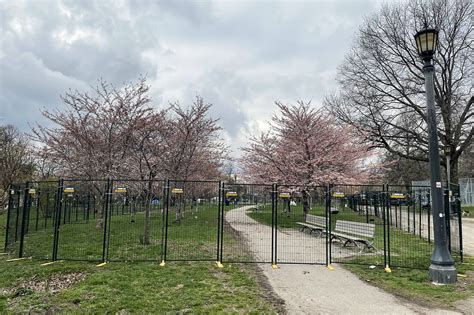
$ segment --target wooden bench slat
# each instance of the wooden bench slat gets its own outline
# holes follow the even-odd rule
[[[307,214],[305,222],[321,226],[326,226],[326,218],[324,217],[317,216],[309,214]]]
[[[337,220],[336,223],[335,232],[339,232],[349,234],[371,238],[373,238],[375,233],[375,225],[370,223],[350,222],[352,221]]]
[[[331,233],[332,239],[336,238],[342,241],[341,239],[345,239],[344,247],[347,243],[352,243],[358,247],[359,247],[358,243],[363,243],[365,246],[365,248],[375,248],[373,245],[373,241],[375,234],[375,224],[358,222],[347,221],[343,220],[337,220],[335,230]]]
[[[321,234],[326,232],[326,218],[308,214],[307,213],[305,222],[296,222],[297,224],[303,226],[302,231],[306,228],[311,229],[310,233],[314,231],[316,231],[320,233]]]

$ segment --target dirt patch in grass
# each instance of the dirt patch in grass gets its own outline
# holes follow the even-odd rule
[[[37,276],[33,276],[31,279],[18,282],[14,287],[8,289],[3,293],[9,294],[14,296],[12,297],[19,297],[27,294],[30,292],[41,292],[56,293],[62,290],[66,289],[70,287],[76,283],[82,281],[85,277],[85,273],[78,272],[76,273],[69,273],[65,274],[61,273],[52,275],[47,279],[41,279]]]

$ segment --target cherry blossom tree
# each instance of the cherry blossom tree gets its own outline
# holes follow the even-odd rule
[[[154,123],[142,130],[135,133],[135,139],[136,147],[133,152],[134,162],[131,167],[137,168],[141,179],[147,178],[151,180],[155,178],[164,178],[185,180],[208,179],[217,179],[221,177],[221,167],[228,157],[228,148],[221,139],[222,128],[218,125],[218,120],[210,118],[209,111],[212,105],[206,104],[202,98],[198,96],[191,106],[185,109],[177,102],[170,105],[170,108],[154,117]],[[199,186],[193,186],[192,194],[199,194]],[[177,212],[177,220],[181,219],[181,207]]]
[[[99,80],[98,84],[91,93],[71,90],[61,97],[66,109],[52,111],[44,110],[43,114],[55,127],[47,127],[39,125],[33,129],[33,138],[42,144],[42,150],[57,167],[58,176],[89,179],[121,177],[129,171],[130,158],[134,143],[133,135],[147,127],[147,123],[152,121],[155,114],[150,105],[150,99],[148,95],[149,88],[145,78],[141,78],[135,83],[126,84],[120,88],[115,87],[103,80]],[[103,185],[98,185],[95,181],[91,183],[100,195],[104,196]],[[97,227],[101,227],[103,223],[103,215],[101,210],[97,220]]]
[[[171,109],[173,113],[173,117],[170,121],[168,133],[166,140],[167,151],[164,160],[166,166],[166,170],[170,178],[176,178],[185,180],[196,179],[215,179],[221,176],[220,170],[224,163],[228,158],[228,146],[221,140],[221,133],[222,129],[218,124],[218,120],[210,118],[209,111],[212,105],[204,102],[202,98],[198,96],[191,106],[185,110],[178,102],[171,104]]]
[[[241,160],[244,176],[255,182],[271,182],[297,185],[301,187],[305,215],[309,212],[309,203],[304,201],[309,198],[307,187],[329,183],[358,183],[366,181],[369,176],[369,172],[364,166],[370,154],[368,146],[361,144],[358,137],[354,134],[350,128],[337,125],[332,119],[321,110],[314,109],[309,102],[298,101],[297,104],[287,105],[276,101],[280,113],[272,118],[270,131],[250,139],[250,143],[242,149],[245,153]]]
[[[133,135],[147,127],[147,123],[153,121],[154,114],[148,95],[149,87],[142,77],[137,83],[127,84],[120,88],[114,87],[102,79],[92,93],[75,91],[70,91],[61,97],[66,107],[65,109],[50,111],[45,109],[42,114],[55,125],[51,128],[39,125],[33,129],[34,138],[42,144],[50,159],[54,161],[59,167],[58,172],[60,176],[84,178],[84,179],[116,177],[121,176],[128,171],[130,153],[134,145]]]
[[[152,106],[147,83],[145,78],[141,78],[136,82],[117,88],[102,79],[92,92],[69,91],[62,98],[66,109],[52,111],[46,110],[42,114],[52,123],[53,127],[38,126],[33,129],[33,139],[41,144],[40,155],[55,172],[57,176],[83,179],[128,178],[141,179],[142,182],[129,183],[136,191],[141,190],[146,203],[145,210],[144,243],[149,244],[150,207],[154,192],[154,181],[158,179],[175,178],[187,180],[192,179],[216,179],[221,177],[220,169],[226,157],[227,148],[220,138],[221,129],[215,119],[210,118],[209,111],[212,105],[206,104],[200,96],[187,110],[178,103],[170,104],[169,108],[158,110]],[[104,186],[91,182],[98,193],[104,197]],[[103,222],[102,213],[98,215],[97,226],[101,227]]]

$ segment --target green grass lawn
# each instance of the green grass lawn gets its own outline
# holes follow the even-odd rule
[[[210,204],[188,205],[185,210],[181,211],[182,215],[178,221],[177,206],[169,207],[166,246],[166,260],[204,260],[213,261],[217,260],[218,208],[217,204]],[[144,244],[145,213],[143,211],[134,213],[116,214],[109,216],[107,238],[107,260],[116,261],[138,260],[161,261],[164,251],[165,240],[163,232],[165,218],[159,206],[152,206],[151,211],[149,233],[149,244]],[[102,260],[104,235],[103,225],[98,226],[96,219],[92,218],[86,220],[80,207],[77,217],[74,208],[70,216],[64,211],[59,229],[58,252],[58,259],[68,259],[98,261]],[[29,230],[24,239],[24,257],[30,257],[42,259],[50,259],[52,255],[52,249],[54,230],[51,224],[45,226],[40,223],[40,228],[36,231],[36,218],[34,210],[28,221]],[[235,239],[228,237],[224,237],[227,246],[233,246]],[[18,249],[18,242],[12,244],[9,248],[12,253],[16,253]]]
[[[45,266],[39,265],[43,262],[36,259],[6,262],[6,258],[15,258],[17,246],[12,246],[12,254],[0,257],[0,312],[25,313],[29,312],[96,313],[113,313],[122,312],[143,313],[186,312],[199,313],[275,313],[282,307],[268,290],[261,289],[261,276],[254,265],[228,264],[222,269],[215,266],[217,238],[217,206],[211,204],[186,209],[183,218],[177,223],[175,208],[170,208],[168,220],[168,259],[203,259],[211,262],[167,262],[166,267],[160,267],[162,240],[162,215],[158,207],[152,210],[150,230],[150,245],[144,245],[142,241],[143,236],[144,214],[126,215],[115,215],[110,218],[109,260],[150,260],[150,262],[113,262],[98,268],[96,262],[64,261]],[[58,253],[59,258],[100,260],[102,253],[103,229],[96,229],[96,220],[76,220],[73,214],[74,220],[61,226]],[[51,257],[53,229],[48,227],[37,230],[31,228],[25,239],[25,257],[47,258]],[[239,242],[233,238],[232,233],[225,232],[225,248],[238,247]],[[0,226],[5,226],[6,214],[1,214]],[[0,239],[4,240],[5,229],[1,229]],[[248,255],[239,248],[238,256]],[[37,219],[30,217],[31,224]]]
[[[16,247],[12,247],[12,254],[0,257],[0,313],[11,312],[17,313],[54,311],[63,313],[172,312],[215,313],[223,312],[252,313],[273,313],[279,311],[281,307],[266,289],[261,288],[259,271],[252,264],[226,264],[224,269],[216,268],[212,262],[167,262],[165,267],[158,266],[162,252],[162,217],[160,208],[152,208],[149,245],[142,244],[144,215],[141,211],[133,215],[115,215],[110,218],[109,260],[149,260],[149,262],[113,262],[101,267],[96,266],[97,262],[85,262],[65,261],[46,266],[39,266],[43,261],[26,259],[21,261],[6,262],[6,258],[14,258]],[[429,283],[426,269],[432,249],[431,244],[411,234],[391,228],[392,266],[408,262],[423,269],[392,268],[392,273],[384,273],[383,268],[383,255],[354,255],[347,258],[332,259],[336,262],[357,263],[344,265],[362,279],[393,293],[425,304],[452,305],[455,301],[474,295],[474,261],[468,256],[465,263],[456,265],[463,276],[455,286],[434,286]],[[210,204],[186,209],[184,217],[176,222],[176,209],[171,207],[168,219],[168,260],[192,259],[214,261],[216,256],[217,228],[217,205]],[[96,229],[96,221],[92,218],[88,221],[79,213],[77,222],[73,213],[71,222],[61,226],[58,254],[60,258],[75,258],[100,261],[102,253],[103,229]],[[25,240],[25,255],[39,258],[51,258],[53,228],[42,226],[36,231],[36,218],[33,214],[30,218],[30,231]],[[241,243],[229,229],[224,229],[224,253],[229,260],[244,261],[252,260]],[[278,212],[278,228],[297,228],[296,222],[304,220],[301,206],[294,206],[290,213]],[[339,214],[333,216],[332,229],[337,219],[365,222],[367,217],[341,207]],[[271,225],[271,204],[252,212],[248,215],[262,223]],[[371,218],[376,225],[375,246],[383,250],[383,230],[379,218]],[[4,240],[6,213],[0,215],[0,239]],[[324,215],[324,206],[314,206],[310,214]],[[371,264],[379,266],[374,269],[367,268]]]
[[[144,262],[138,263],[111,263],[99,268],[91,263],[65,261],[46,266],[40,266],[40,260],[27,260],[10,262],[0,259],[0,313],[42,313],[50,311],[64,313],[117,313],[121,312],[142,313],[188,312],[197,313],[275,313],[278,307],[271,299],[267,290],[263,290],[258,283],[259,274],[253,265],[228,264],[222,270],[210,263],[200,262],[186,263],[182,262],[168,263],[164,268],[155,263]]]
[[[462,210],[467,211],[469,213],[468,216],[469,217],[474,217],[474,206],[461,206]]]

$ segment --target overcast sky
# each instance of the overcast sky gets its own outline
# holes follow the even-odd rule
[[[41,108],[56,108],[62,105],[58,96],[69,88],[87,90],[100,76],[116,85],[136,80],[140,74],[146,75],[152,88],[153,106],[162,107],[172,100],[188,105],[198,94],[213,105],[212,114],[214,118],[219,118],[227,139],[232,145],[235,157],[240,154],[238,147],[246,143],[250,135],[264,130],[275,109],[274,101],[292,102],[299,99],[312,101],[315,106],[320,105],[325,95],[336,89],[335,78],[337,68],[350,48],[358,27],[366,15],[376,12],[382,4],[377,0],[312,1],[299,2],[295,1],[169,1],[123,0],[116,1],[54,0],[0,0],[1,13],[0,20],[0,124],[12,124],[27,132],[35,122],[46,123],[39,112]]]

